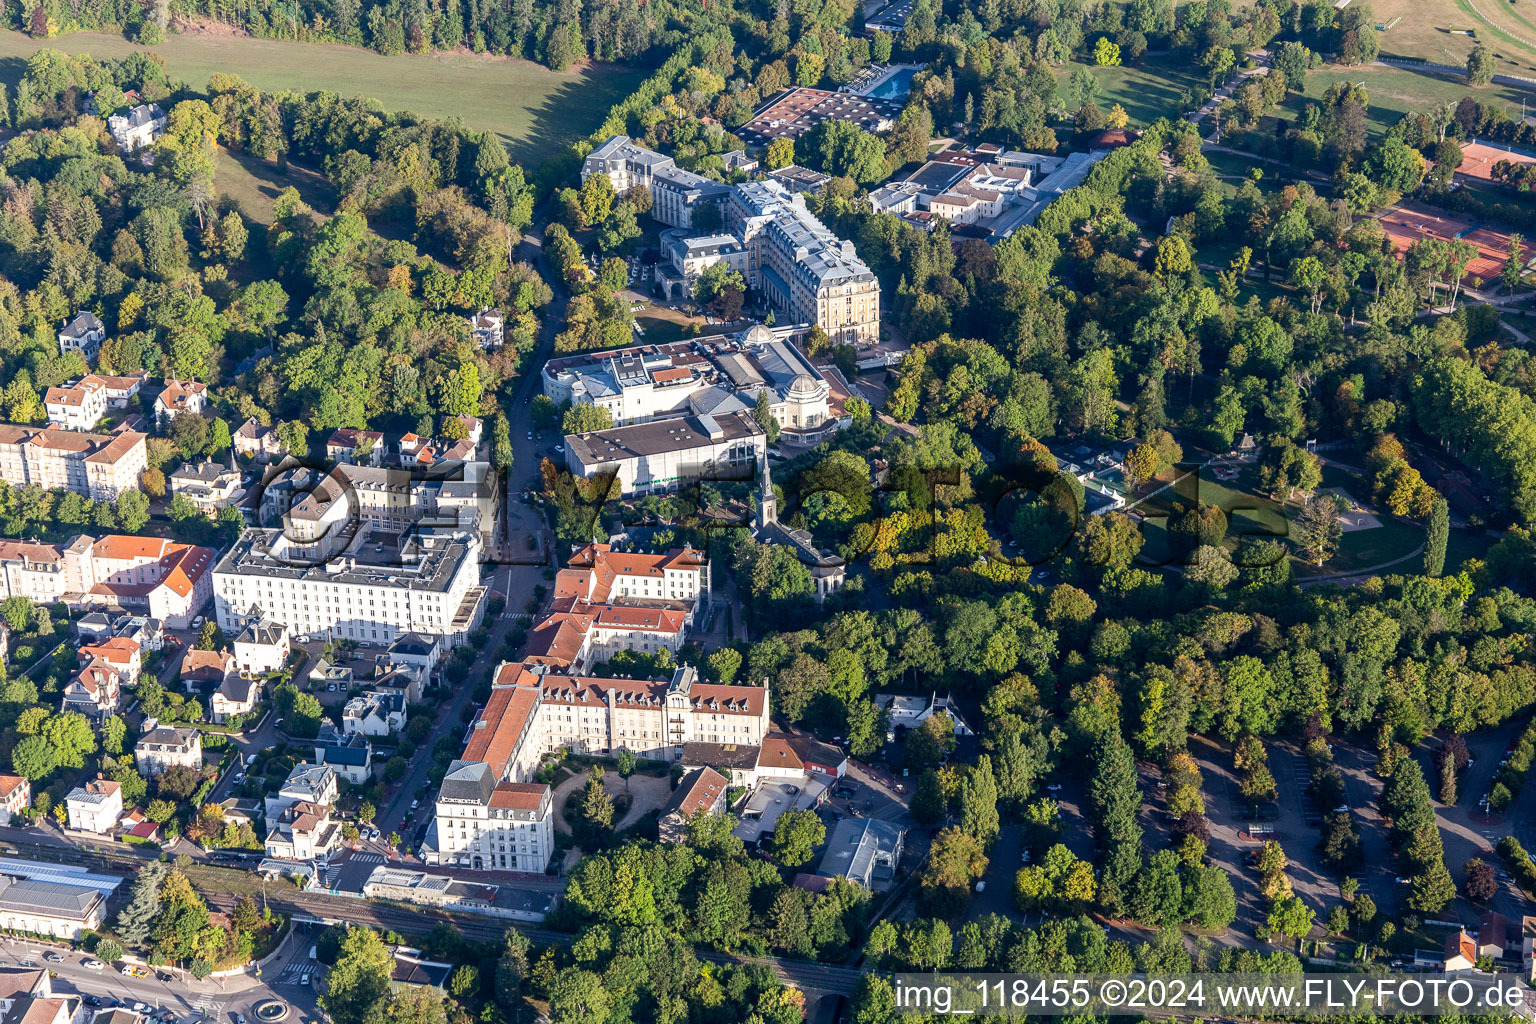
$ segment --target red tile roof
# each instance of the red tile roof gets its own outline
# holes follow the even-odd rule
[[[546,794],[549,790],[549,786],[538,784],[501,782],[497,784],[492,793],[489,806],[495,808],[534,811],[539,810]]]
[[[678,793],[671,803],[672,810],[681,815],[684,820],[690,819],[696,814],[709,811],[724,794],[728,786],[728,780],[712,768],[704,767],[694,772],[691,781],[685,778],[680,785]]]
[[[536,677],[521,664],[511,663],[503,666],[495,681],[491,697],[477,719],[463,754],[464,760],[488,763],[499,777],[505,774],[518,743],[537,703]]]

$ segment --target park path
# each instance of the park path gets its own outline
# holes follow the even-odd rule
[[[614,829],[619,832],[633,825],[651,811],[658,809],[665,804],[671,793],[670,777],[659,777],[635,773],[627,781],[620,778],[616,772],[609,770],[604,775],[604,788],[613,799],[626,794],[631,797],[631,806],[622,819],[614,823]],[[583,791],[588,777],[585,772],[579,772],[555,785],[552,796],[552,805],[556,830],[567,835],[574,834],[564,817],[564,806],[571,795]]]

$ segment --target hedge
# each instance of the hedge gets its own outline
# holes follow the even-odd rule
[[[1532,764],[1536,761],[1536,719],[1533,719],[1519,737],[1511,750],[1508,758],[1495,777],[1494,784],[1488,794],[1489,810],[1502,811],[1509,805],[1522,789]]]
[[[1512,836],[1507,836],[1497,845],[1497,851],[1508,867],[1521,887],[1529,895],[1536,896],[1536,864],[1517,839]]]

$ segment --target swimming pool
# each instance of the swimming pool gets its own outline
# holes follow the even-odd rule
[[[865,95],[871,98],[889,99],[904,98],[910,91],[912,79],[920,68],[899,68],[883,81],[869,91]]]

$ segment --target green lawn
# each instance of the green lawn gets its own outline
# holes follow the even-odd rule
[[[1363,83],[1368,95],[1368,132],[1373,140],[1378,139],[1406,113],[1427,110],[1444,101],[1455,102],[1470,95],[1485,103],[1503,105],[1518,118],[1522,95],[1528,108],[1536,108],[1536,87],[1520,89],[1511,86],[1493,85],[1477,88],[1468,86],[1464,81],[1444,75],[1403,68],[1376,66],[1369,67],[1328,65],[1309,72],[1306,79],[1305,98],[1318,100],[1335,81]],[[1283,104],[1288,118],[1300,113],[1304,101],[1299,96],[1293,95]]]
[[[1106,112],[1117,102],[1127,111],[1132,126],[1144,126],[1162,117],[1177,117],[1186,111],[1180,99],[1183,91],[1208,82],[1204,75],[1181,67],[1158,66],[1154,61],[1148,61],[1142,66],[1098,67],[1071,62],[1057,70],[1057,80],[1064,104],[1066,83],[1074,70],[1087,66],[1099,84],[1101,90],[1095,103]]]
[[[1234,190],[1242,183],[1239,179],[1247,179],[1254,168],[1262,170],[1263,176],[1260,180],[1261,187],[1270,188],[1277,181],[1287,181],[1298,180],[1298,176],[1294,170],[1283,165],[1261,160],[1251,159],[1236,153],[1212,150],[1204,153],[1214,173],[1224,177],[1223,183]]]
[[[280,173],[275,162],[266,161],[244,153],[235,153],[220,148],[216,158],[215,178],[219,193],[237,201],[248,218],[269,227],[273,220],[273,201],[288,186],[296,187],[302,199],[320,214],[327,215],[333,211],[334,190],[323,176],[312,170],[291,164],[285,173]]]
[[[460,117],[469,127],[496,132],[508,143],[516,160],[532,166],[557,149],[595,130],[612,105],[628,94],[645,77],[642,69],[608,65],[594,66],[579,72],[557,73],[528,62],[501,57],[448,54],[385,57],[361,48],[255,39],[173,34],[154,50],[164,57],[171,74],[202,89],[213,72],[234,72],[262,90],[331,90],[345,96],[364,95],[379,99],[387,109],[438,118]],[[102,57],[121,57],[139,48],[115,34],[78,33],[54,40],[35,40],[16,32],[0,31],[0,81],[13,90],[25,71],[25,59],[44,46]]]

